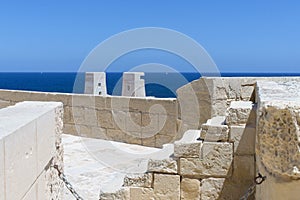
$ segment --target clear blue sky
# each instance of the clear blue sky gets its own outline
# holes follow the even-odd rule
[[[176,30],[185,34],[194,39],[206,49],[222,72],[300,72],[300,1],[255,0],[249,1],[218,1],[214,0],[200,1],[169,1],[165,0],[149,1],[118,1],[114,0],[106,1],[52,1],[1,1],[0,6],[0,71],[77,71],[81,63],[91,50],[102,41],[115,34],[130,29],[142,27],[162,27]],[[140,62],[165,62],[156,59],[153,53],[148,56],[144,54],[145,60],[140,58]],[[130,65],[131,58],[123,61],[123,65]],[[165,59],[172,59],[172,56],[161,56]],[[185,71],[184,65],[180,70]]]

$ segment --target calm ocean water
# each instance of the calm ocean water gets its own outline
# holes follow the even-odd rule
[[[83,93],[84,89],[84,74],[80,73],[0,73],[0,89],[24,90],[37,91],[70,93]],[[180,74],[170,73],[146,73],[144,78],[146,83],[146,92],[147,96],[164,97],[176,97],[176,89],[187,83],[197,79],[200,77],[200,73],[184,73]],[[121,93],[122,73],[107,73],[107,89],[109,94],[120,95]],[[222,76],[227,77],[260,77],[267,76],[265,77],[284,76],[300,76],[300,74],[290,73],[281,74],[277,73],[223,73]],[[75,86],[74,83],[77,76],[77,80]]]

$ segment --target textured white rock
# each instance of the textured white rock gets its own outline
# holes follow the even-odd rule
[[[211,142],[224,141],[222,142],[228,141],[229,134],[228,126],[226,125],[215,125],[203,124],[201,127],[201,134],[200,138],[205,141]]]
[[[237,125],[246,124],[248,120],[249,116],[253,106],[253,103],[250,101],[232,101],[229,108],[228,107],[226,119],[226,124],[231,125]]]
[[[203,179],[201,182],[201,200],[212,200],[219,199],[220,195],[222,191],[225,180],[225,178],[210,178],[206,179]]]
[[[202,142],[198,141],[194,142],[188,143],[175,143],[174,148],[174,156],[178,158],[183,158],[183,157],[187,158],[192,157],[199,158],[201,150]]]
[[[124,179],[124,183],[123,186],[128,187],[148,187],[148,188],[152,187],[153,175],[152,173],[143,173],[145,174],[133,175],[126,175]]]
[[[148,162],[148,171],[151,172],[167,173],[176,174],[177,172],[177,161],[173,159],[169,158],[171,159],[156,160],[150,159]]]
[[[180,199],[180,176],[178,175],[158,174],[154,174],[154,199],[157,200],[163,200],[167,199],[178,200]]]
[[[226,177],[231,175],[231,168],[233,157],[233,147],[232,143],[224,143],[204,142],[202,148],[202,154],[201,158],[180,158],[180,162],[179,166],[180,166],[179,174],[185,176],[193,176],[199,178],[214,176],[217,177]]]
[[[180,184],[181,190],[181,200],[199,200],[200,198],[201,193],[200,184],[200,180],[196,179],[184,178],[183,177]]]

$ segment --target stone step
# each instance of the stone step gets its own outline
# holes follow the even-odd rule
[[[242,125],[247,123],[248,119],[253,108],[253,102],[249,101],[232,101],[228,109],[227,108],[226,123],[228,125]]]

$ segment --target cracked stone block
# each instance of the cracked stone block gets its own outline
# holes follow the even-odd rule
[[[210,176],[219,177],[227,177],[231,175],[231,168],[233,157],[233,147],[232,143],[226,143],[208,142],[204,142],[202,148],[202,154],[200,158],[180,158],[180,162],[179,166],[180,166],[179,174],[185,176],[193,176],[199,178],[212,177]]]
[[[150,159],[148,162],[148,172],[154,172],[165,173],[176,174],[177,172],[177,162],[176,160],[170,159],[156,160]]]
[[[201,200],[214,200],[219,199],[220,196],[222,191],[225,180],[225,178],[206,178],[208,179],[203,179],[201,182]]]
[[[164,200],[168,199],[173,200],[180,200],[180,177],[179,175],[159,174],[154,174],[154,194],[155,200]]]
[[[200,188],[200,180],[196,179],[187,178],[183,178],[181,182],[181,200],[199,200],[200,198],[201,191]]]
[[[128,187],[148,187],[148,188],[152,187],[153,174],[151,173],[144,173],[146,174],[132,175],[126,175],[124,179],[124,183],[123,186]]]
[[[239,125],[246,124],[247,122],[253,106],[253,103],[250,101],[232,101],[229,108],[227,110],[226,124],[229,125]]]

